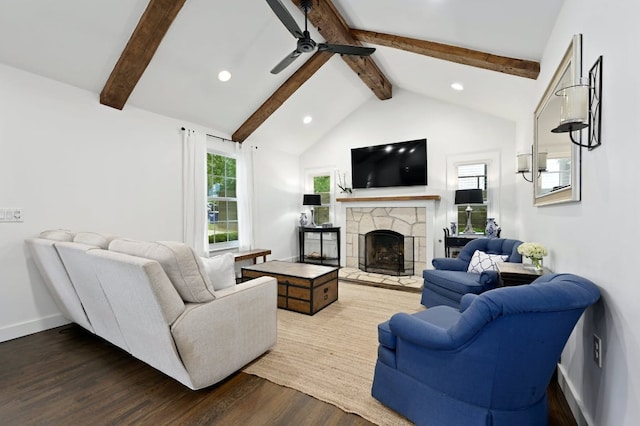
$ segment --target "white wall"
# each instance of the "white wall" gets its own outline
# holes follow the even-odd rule
[[[640,203],[633,195],[637,193],[635,176],[640,156],[637,125],[640,114],[638,72],[640,65],[637,42],[640,38],[640,28],[637,23],[640,4],[627,0],[566,0],[542,59],[536,98],[531,100],[531,112],[535,108],[573,35],[583,33],[583,72],[587,72],[599,55],[603,55],[602,146],[591,152],[583,150],[582,171],[582,202],[536,208],[532,206],[531,185],[518,182],[518,201],[520,213],[520,232],[522,239],[539,241],[550,247],[550,254],[544,263],[556,271],[576,273],[592,280],[601,288],[602,300],[587,312],[575,330],[563,353],[560,371],[589,425],[635,425],[640,423],[640,329],[639,288],[635,258],[636,237],[635,219]],[[530,116],[524,118],[518,130],[520,147],[530,146],[532,142],[532,125]],[[593,333],[599,334],[603,342],[603,367],[599,369],[591,359]]]
[[[0,207],[23,207],[24,223],[0,223],[0,342],[64,323],[24,245],[24,240],[50,228],[109,232],[132,238],[163,240],[182,240],[181,152],[182,126],[217,134],[185,122],[127,107],[120,111],[100,105],[97,95],[8,67],[0,65],[0,196]],[[289,257],[295,252],[293,231],[285,238],[277,238],[288,216],[294,217],[293,196],[286,193],[297,192],[298,160],[278,153],[257,150],[256,196],[260,204],[254,227],[259,230],[256,245],[273,249],[274,256]],[[285,159],[283,168],[277,158]]]
[[[514,200],[516,129],[515,123],[487,114],[453,105],[399,89],[394,89],[393,99],[383,101],[373,98],[349,116],[321,140],[305,152],[300,159],[301,171],[323,167],[340,170],[347,173],[347,179],[350,184],[350,148],[423,138],[427,138],[428,172],[428,185],[424,187],[409,187],[354,190],[354,196],[416,195],[441,195],[441,201],[436,203],[435,256],[444,256],[444,249],[441,240],[443,236],[442,227],[448,227],[451,220],[456,220],[452,189],[446,186],[455,180],[455,170],[449,165],[462,159],[493,159],[492,167],[496,170],[497,186],[502,188],[489,195],[495,200],[493,214],[503,230],[503,237],[517,238],[516,223],[516,205]]]
[[[302,197],[299,185],[299,174],[298,157],[280,151],[265,149],[257,142],[257,149],[254,154],[254,194],[255,198],[254,209],[254,232],[257,247],[272,249],[272,255],[267,259],[274,260],[297,261],[298,252],[297,231],[299,213]]]

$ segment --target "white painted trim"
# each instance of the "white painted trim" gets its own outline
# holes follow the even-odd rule
[[[458,165],[483,163],[487,164],[487,217],[492,217],[496,218],[496,222],[501,223],[500,191],[501,185],[502,167],[500,159],[500,152],[496,151],[480,152],[451,155],[447,157],[446,187],[451,201],[446,210],[447,224],[453,221],[457,222],[457,210],[455,204],[453,204],[453,195],[458,188],[457,175],[457,169]]]
[[[313,193],[313,178],[319,176],[330,176],[330,194],[329,198],[330,200],[329,207],[330,211],[329,218],[330,222],[335,222],[337,219],[336,206],[335,197],[336,199],[335,188],[336,184],[335,179],[335,166],[327,166],[323,167],[317,167],[306,169],[304,171],[303,190],[305,194]]]
[[[4,342],[10,340],[53,328],[68,324],[71,322],[65,318],[60,314],[55,314],[50,316],[29,321],[11,325],[0,329],[0,342]]]
[[[567,372],[562,364],[557,364],[557,371],[558,383],[563,393],[573,415],[578,425],[579,426],[587,426],[595,424],[592,419],[587,419],[584,413],[582,400],[575,396],[578,394],[575,392],[574,388],[567,379]]]

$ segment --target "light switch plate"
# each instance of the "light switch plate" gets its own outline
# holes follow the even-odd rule
[[[0,222],[23,222],[23,208],[0,208]]]

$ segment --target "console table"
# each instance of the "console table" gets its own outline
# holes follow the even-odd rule
[[[321,265],[334,266],[340,267],[340,227],[299,227],[299,262],[304,263],[312,263]]]
[[[459,249],[465,246],[469,242],[475,239],[484,237],[484,234],[480,233],[476,234],[459,234],[456,236],[449,236],[445,234],[445,257],[451,257],[451,249],[454,248]]]
[[[253,265],[257,263],[256,259],[259,257],[263,257],[263,262],[267,262],[267,255],[271,254],[271,249],[255,249],[252,250],[234,253],[235,262],[238,262],[250,259],[254,260],[253,261]]]

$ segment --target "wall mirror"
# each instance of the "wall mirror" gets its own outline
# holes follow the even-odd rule
[[[582,71],[582,34],[574,36],[560,64],[546,90],[534,114],[533,170],[539,170],[545,166],[540,167],[538,163],[540,153],[546,153],[546,169],[540,172],[535,181],[533,186],[535,206],[580,201],[580,193],[581,152],[580,147],[572,143],[567,133],[551,133],[552,129],[558,126],[561,114],[562,98],[556,94],[560,89],[579,84]],[[581,141],[581,132],[575,132],[574,137],[577,141]]]

